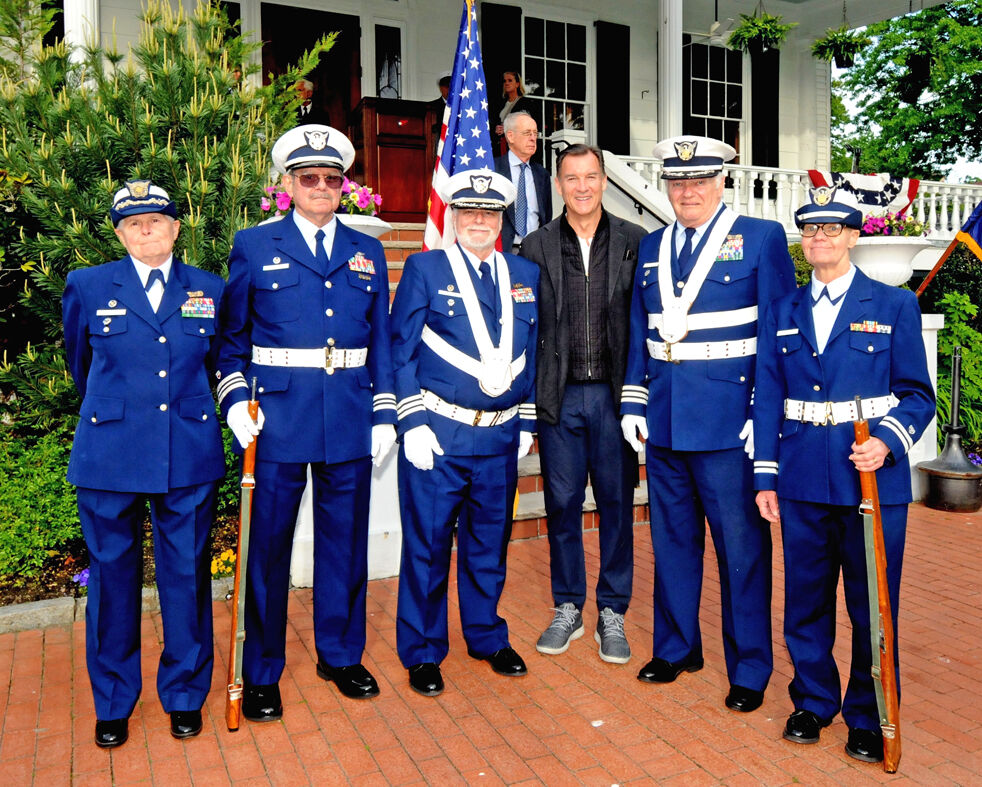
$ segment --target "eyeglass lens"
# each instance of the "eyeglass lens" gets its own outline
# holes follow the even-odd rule
[[[301,185],[306,188],[315,188],[322,179],[327,187],[334,188],[339,188],[343,183],[343,178],[339,175],[322,175],[315,173],[306,173],[298,175],[298,179]]]
[[[805,237],[812,237],[816,235],[820,228],[827,237],[836,237],[841,234],[844,228],[842,224],[834,223],[829,223],[825,224],[805,224],[801,230],[801,234]]]

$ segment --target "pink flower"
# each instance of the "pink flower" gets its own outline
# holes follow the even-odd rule
[[[363,189],[358,192],[357,197],[357,205],[360,209],[364,209],[368,207],[372,202],[371,198],[367,191]]]
[[[275,190],[275,186],[268,186],[263,190],[268,194],[273,194]]]
[[[343,183],[341,191],[345,194],[349,193],[352,189],[352,182],[346,177],[344,177]]]
[[[265,212],[269,211],[271,208],[271,203],[266,197],[261,198],[260,206],[262,211]]]
[[[380,206],[382,202],[382,198],[381,198],[380,194],[375,194],[373,200],[374,198],[374,203],[376,206]]]
[[[278,210],[283,211],[289,210],[291,205],[291,199],[289,194],[285,192],[278,192],[276,195],[276,206]]]

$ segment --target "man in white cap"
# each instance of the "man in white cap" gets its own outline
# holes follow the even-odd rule
[[[914,293],[870,280],[850,262],[849,253],[858,238],[864,218],[851,194],[821,186],[795,215],[806,260],[814,268],[811,282],[771,304],[763,314],[758,346],[757,389],[752,415],[757,439],[754,467],[757,502],[764,517],[781,526],[785,566],[785,638],[795,673],[788,690],[794,705],[782,737],[795,743],[814,744],[840,710],[849,729],[846,754],[869,763],[883,759],[883,742],[871,668],[870,604],[859,472],[875,472],[880,502],[896,653],[896,627],[907,515],[911,494],[908,453],[937,410],[921,333],[921,316]],[[836,597],[840,572],[853,635],[850,675],[844,700],[833,652],[836,630]],[[862,396],[862,417],[869,421],[870,440],[856,444],[853,422],[859,419],[855,397]]]
[[[67,361],[83,403],[66,476],[76,486],[79,515],[90,558],[86,628],[87,663],[96,711],[95,742],[104,749],[122,745],[128,738],[128,720],[141,693],[140,625],[143,527],[149,501],[164,639],[157,675],[157,692],[176,738],[196,736],[202,728],[201,709],[210,687],[213,662],[211,583],[208,549],[218,483],[226,471],[211,385],[217,347],[216,314],[225,288],[222,278],[182,263],[172,253],[180,228],[175,205],[164,190],[146,180],[133,180],[115,194],[110,216],[127,256],[120,260],[70,272],[63,297],[63,320]]]
[[[350,698],[370,698],[380,693],[375,679],[361,663],[365,645],[368,521],[372,460],[379,465],[394,443],[396,415],[388,327],[388,274],[381,243],[336,220],[344,173],[354,160],[353,146],[343,134],[328,126],[306,125],[287,131],[275,144],[271,155],[295,208],[281,220],[238,232],[230,256],[227,307],[222,313],[219,401],[229,426],[243,447],[259,434],[247,587],[243,714],[253,721],[274,720],[283,715],[278,684],[285,662],[285,640],[290,561],[295,522],[310,470],[314,513],[314,632],[318,657],[317,674]],[[259,420],[254,424],[247,411],[251,379],[258,378]]]
[[[730,687],[724,704],[734,711],[749,712],[759,707],[773,667],[770,619],[771,573],[771,537],[768,523],[759,516],[753,499],[751,402],[753,396],[758,309],[794,287],[794,273],[783,228],[779,223],[740,216],[723,204],[724,163],[737,155],[730,145],[704,137],[677,137],[658,143],[653,154],[660,159],[676,221],[642,240],[635,279],[628,358],[621,408],[624,438],[640,453],[644,440],[655,564],[653,658],[637,675],[642,682],[665,683],[704,666],[699,614],[705,541],[705,523],[708,519],[719,564],[724,654]]]
[[[428,697],[442,693],[444,685],[439,665],[448,653],[447,588],[454,528],[457,523],[458,587],[463,633],[471,657],[488,661],[495,672],[512,677],[527,674],[523,660],[510,646],[506,622],[496,612],[505,579],[505,559],[511,528],[518,459],[529,451],[535,426],[534,396],[538,267],[525,259],[495,251],[504,209],[516,198],[510,180],[487,169],[455,173],[444,185],[440,195],[450,207],[457,243],[447,249],[414,254],[407,259],[393,305],[393,359],[402,449],[399,462],[400,506],[403,536],[397,619],[397,649],[413,690]]]

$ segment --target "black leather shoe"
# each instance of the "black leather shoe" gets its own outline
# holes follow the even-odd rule
[[[274,721],[282,718],[283,710],[278,684],[245,686],[243,694],[242,713],[245,718],[254,722],[263,722]]]
[[[502,675],[515,677],[527,675],[527,668],[523,660],[515,650],[510,647],[503,648],[486,655],[480,654],[468,647],[468,655],[475,659],[487,661],[495,672]]]
[[[95,739],[96,745],[102,748],[111,748],[120,746],[126,742],[128,738],[128,718],[111,720],[97,720],[95,730]]]
[[[878,731],[861,729],[849,729],[845,751],[851,757],[866,762],[874,763],[883,761],[883,744],[882,733]]]
[[[819,742],[821,728],[828,726],[828,722],[823,721],[813,712],[806,710],[796,710],[789,715],[783,735],[785,740],[801,744],[813,744]]]
[[[736,685],[731,685],[730,691],[725,700],[726,707],[732,710],[740,712],[751,712],[759,708],[763,702],[764,692],[750,689]]]
[[[439,665],[430,662],[413,665],[408,670],[410,687],[421,695],[432,697],[441,694],[445,688]]]
[[[201,732],[202,726],[202,716],[200,710],[193,711],[173,711],[170,713],[171,733],[174,738],[180,739],[192,737],[197,735]]]
[[[333,681],[344,696],[354,699],[364,699],[376,697],[380,692],[377,682],[368,670],[363,665],[358,664],[342,667],[332,667],[319,659],[317,666],[317,675],[325,681]]]
[[[686,663],[674,663],[655,657],[644,666],[636,676],[639,681],[651,683],[669,683],[675,681],[682,672],[694,672],[702,669],[704,664],[703,660]]]

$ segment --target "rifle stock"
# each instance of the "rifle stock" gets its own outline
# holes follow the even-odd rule
[[[875,473],[859,471],[862,499],[859,510],[863,516],[866,540],[867,572],[869,585],[872,656],[872,670],[883,739],[883,769],[889,773],[896,773],[901,757],[901,741],[893,623],[888,581],[886,553],[878,491]],[[855,441],[861,445],[870,439],[869,426],[861,411],[861,397],[856,396],[859,419],[854,423]]]
[[[237,555],[232,596],[231,627],[228,666],[225,717],[228,731],[236,731],[240,725],[243,688],[242,669],[242,649],[245,638],[244,616],[246,577],[251,516],[252,495],[255,485],[255,461],[258,436],[244,449],[241,484],[240,514],[237,538]],[[252,380],[252,397],[248,403],[248,412],[254,422],[258,419],[259,404],[256,398],[256,378]]]

